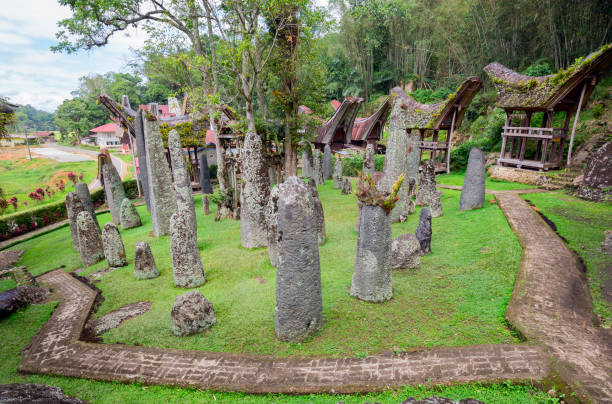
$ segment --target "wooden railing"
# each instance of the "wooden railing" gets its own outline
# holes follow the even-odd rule
[[[549,139],[566,138],[568,130],[559,128],[546,128],[526,127],[522,127],[504,126],[502,135],[510,137],[532,138],[539,139]]]
[[[446,142],[426,141],[420,141],[419,145],[421,149],[432,150],[443,150],[447,149],[447,144]]]

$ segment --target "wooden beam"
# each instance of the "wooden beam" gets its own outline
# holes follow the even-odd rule
[[[457,108],[453,112],[453,114],[452,121],[450,129],[447,133],[447,138],[448,136],[447,142],[448,146],[446,154],[446,169],[447,175],[450,171],[450,158],[451,144],[456,117]]]
[[[587,85],[587,81],[583,86],[579,102],[574,120],[570,139],[570,144],[569,144],[567,161],[566,166],[570,166],[574,138],[577,125],[578,119],[581,109],[585,92]]]

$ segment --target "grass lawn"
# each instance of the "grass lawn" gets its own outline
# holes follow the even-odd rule
[[[168,237],[150,238],[151,220],[144,206],[138,208],[144,223],[143,227],[121,231],[130,265],[107,274],[98,285],[106,299],[95,316],[100,316],[128,303],[143,300],[153,301],[153,309],[144,315],[130,320],[104,335],[104,341],[184,349],[257,353],[284,356],[292,355],[363,356],[386,350],[400,351],[435,346],[451,346],[494,343],[519,343],[518,338],[505,326],[504,313],[512,290],[521,250],[499,207],[488,203],[483,209],[467,212],[458,212],[459,191],[443,190],[444,216],[433,220],[432,254],[425,257],[418,269],[394,271],[392,301],[382,304],[363,303],[349,296],[357,233],[354,229],[357,211],[355,195],[343,195],[328,182],[319,189],[325,212],[328,239],[320,249],[323,296],[323,327],[313,338],[301,344],[278,342],[274,336],[275,271],[269,264],[266,249],[246,250],[240,247],[240,222],[227,220],[214,223],[214,209],[210,216],[202,216],[201,196],[196,197],[199,244],[208,282],[198,289],[213,303],[218,323],[204,334],[181,338],[173,336],[170,327],[170,311],[174,298],[185,291],[173,286]],[[249,395],[155,386],[129,385],[50,376],[21,376],[16,373],[21,349],[52,312],[54,303],[30,307],[0,322],[0,339],[7,345],[0,355],[0,382],[34,382],[58,385],[67,393],[92,402],[117,403],[181,402],[314,403],[361,403],[369,401],[396,403],[408,397],[446,396],[457,399],[471,397],[492,403],[548,403],[548,395],[531,387],[506,383],[487,386],[473,384],[434,388],[418,386],[369,395],[311,395],[307,396]],[[70,271],[80,267],[79,255],[72,251],[69,228],[65,227],[11,247],[27,250],[21,262],[37,275],[63,264]],[[150,243],[162,276],[152,280],[136,281],[133,277],[133,249],[140,239]],[[418,212],[405,223],[393,225],[393,236],[415,231]],[[85,275],[105,266],[104,261],[87,269]],[[100,224],[111,220],[108,213],[99,216]]]
[[[122,231],[130,265],[107,274],[97,286],[103,291],[105,300],[96,316],[103,315],[128,303],[142,300],[153,302],[153,310],[104,335],[105,341],[173,348],[283,355],[304,355],[363,356],[385,350],[401,351],[424,347],[518,342],[517,337],[505,326],[504,313],[512,290],[521,250],[500,209],[488,203],[485,208],[469,212],[457,212],[458,191],[443,191],[444,216],[433,221],[432,255],[425,256],[420,269],[394,271],[394,299],[384,304],[370,304],[349,297],[357,234],[354,229],[357,214],[356,197],[343,195],[329,182],[319,189],[325,211],[328,240],[320,247],[324,322],[322,329],[310,340],[301,344],[279,342],[274,335],[275,269],[269,264],[267,249],[247,250],[240,247],[240,222],[227,220],[214,223],[214,213],[208,216],[198,214],[198,239],[208,282],[199,289],[214,305],[218,324],[204,334],[183,338],[173,336],[170,327],[170,311],[174,299],[185,291],[173,286],[168,237],[150,238],[151,219],[143,206],[138,208],[144,223],[143,227]],[[27,250],[21,262],[36,275],[64,264],[67,271],[80,267],[79,257],[72,249],[68,228],[64,228],[11,247]],[[161,273],[160,278],[137,282],[133,277],[133,252],[136,241],[149,241]],[[418,212],[405,223],[393,225],[393,236],[416,230]],[[104,267],[102,262],[85,270],[85,274]],[[101,224],[111,220],[108,214],[99,215]],[[202,212],[200,196],[195,202],[197,211]]]
[[[78,162],[61,163],[51,159],[36,157],[31,160],[26,159],[27,152],[25,147],[11,149],[9,153],[6,148],[0,155],[0,185],[4,191],[6,198],[17,196],[19,203],[18,212],[37,206],[63,199],[66,192],[75,190],[72,184],[65,175],[70,171],[84,174],[83,182],[88,183],[95,179],[97,164],[94,160]],[[55,182],[62,178],[66,184],[65,192],[57,192],[51,197],[46,197],[42,202],[34,202],[28,197],[29,193],[34,191],[39,187],[44,188],[47,184],[56,191]],[[4,214],[9,214],[14,212],[11,205]],[[28,207],[21,206],[23,201],[28,201]]]
[[[607,276],[611,277],[612,273],[609,269],[612,264],[610,258],[600,250],[604,237],[604,231],[612,228],[612,204],[588,202],[563,193],[548,193],[528,194],[521,196],[530,201],[555,224],[560,235],[566,239],[569,245],[583,260],[587,267],[587,274],[595,313],[603,320],[603,326],[612,327],[612,302],[606,301],[602,295],[602,290],[606,277],[605,269],[608,268]],[[608,286],[612,284],[612,279],[608,279]]]
[[[495,179],[491,179],[487,174],[486,184],[485,186],[487,190],[497,191],[502,190],[523,189],[532,188],[536,188],[536,186],[499,180]],[[461,171],[459,172],[452,172],[448,174],[441,174],[436,176],[436,180],[438,184],[451,185],[455,185],[462,186],[464,181],[465,175],[465,171]]]

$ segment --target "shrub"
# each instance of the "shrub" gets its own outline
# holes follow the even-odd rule
[[[479,120],[475,121],[472,127],[481,131],[481,137],[476,134],[476,139],[465,142],[451,151],[451,167],[453,170],[466,168],[469,154],[472,147],[476,147],[480,149],[485,153],[491,152],[500,147],[501,139],[501,135],[505,121],[505,116],[503,110],[497,108],[485,121]]]
[[[213,164],[212,164],[208,166],[209,170],[209,175],[211,180],[217,178],[217,165]]]
[[[592,109],[592,113],[594,118],[598,119],[603,115],[604,109],[603,104],[599,103],[596,103]]]
[[[362,155],[355,153],[350,155],[342,158],[342,164],[343,168],[342,172],[343,176],[358,176],[362,169],[363,165],[363,159]],[[377,154],[375,157],[375,171],[382,171],[384,166],[384,162],[385,156]],[[333,160],[335,163],[335,155]]]
[[[66,218],[65,201],[61,200],[55,202],[43,205],[29,210],[11,214],[0,218],[0,241],[9,239],[36,229],[62,220]],[[124,187],[127,197],[132,199],[138,196],[136,180],[132,179],[123,182]],[[92,202],[96,208],[104,203],[104,190],[101,188],[91,192]],[[17,209],[17,198],[13,197],[8,201]],[[39,196],[33,192],[32,194]]]

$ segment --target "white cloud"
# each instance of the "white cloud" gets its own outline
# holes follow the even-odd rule
[[[78,78],[91,73],[104,73],[110,71],[121,71],[130,59],[130,49],[136,49],[142,46],[146,38],[144,30],[131,28],[126,32],[111,38],[107,46],[72,55],[52,53],[49,49],[55,42],[55,34],[58,30],[57,21],[70,16],[70,11],[53,0],[23,0],[8,2],[0,7],[0,81],[0,95],[9,96],[11,101],[21,104],[29,104],[52,113],[63,100],[71,97],[69,93],[78,87]]]

